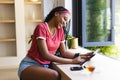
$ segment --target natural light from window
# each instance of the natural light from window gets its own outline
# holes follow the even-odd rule
[[[120,51],[120,0],[116,0],[115,3],[115,44],[119,49]]]

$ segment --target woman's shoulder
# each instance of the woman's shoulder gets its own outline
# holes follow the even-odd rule
[[[42,22],[38,24],[36,28],[46,28],[46,23],[44,22]]]
[[[38,26],[46,26],[46,23],[44,22],[42,22],[37,25]]]

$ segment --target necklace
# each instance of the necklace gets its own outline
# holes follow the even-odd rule
[[[51,36],[54,37],[54,36],[56,32],[56,28],[55,27],[51,27],[46,23],[47,26]]]

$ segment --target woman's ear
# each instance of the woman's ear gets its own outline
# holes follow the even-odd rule
[[[55,12],[55,16],[59,16],[59,13],[57,12]]]

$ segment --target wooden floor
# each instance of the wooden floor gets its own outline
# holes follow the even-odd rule
[[[18,77],[17,73],[18,69],[0,69],[0,80],[19,80]]]

